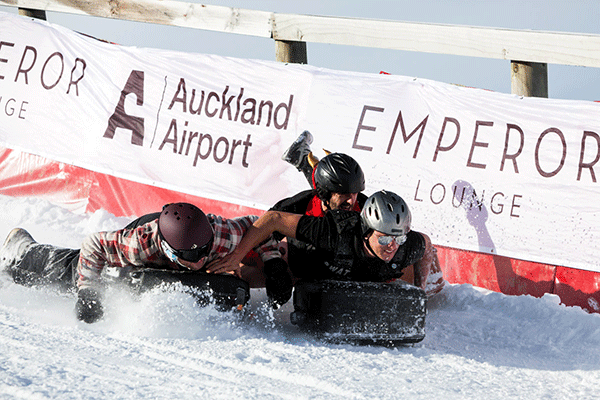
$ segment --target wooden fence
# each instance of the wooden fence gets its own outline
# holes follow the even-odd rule
[[[592,67],[600,67],[600,35],[590,34],[504,29],[468,26],[419,23],[366,19],[286,14],[183,2],[170,0],[121,0],[117,1],[79,0],[0,0],[0,5],[18,7],[20,14],[46,19],[45,11],[59,12],[169,25],[182,27],[272,38],[276,44],[276,61],[307,63],[306,43],[323,43],[466,56],[511,60],[511,93],[525,96],[548,97],[547,64],[557,64]]]

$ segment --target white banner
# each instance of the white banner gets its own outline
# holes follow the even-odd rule
[[[407,77],[326,70],[308,66],[118,46],[86,37],[52,24],[0,12],[0,144],[104,173],[208,198],[265,209],[282,198],[309,187],[301,173],[280,159],[282,153],[303,130],[308,129],[316,137],[312,147],[320,158],[323,149],[347,153],[359,161],[367,176],[367,194],[387,188],[403,196],[412,209],[414,229],[429,233],[435,244],[557,265],[599,271],[600,214],[598,180],[600,152],[600,105],[593,102],[526,98]]]

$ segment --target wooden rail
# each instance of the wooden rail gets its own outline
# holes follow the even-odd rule
[[[512,80],[511,89],[513,93],[528,96],[548,97],[547,64],[600,67],[600,35],[590,34],[505,29],[469,26],[434,24],[351,18],[286,14],[166,0],[0,0],[0,5],[19,7],[23,14],[40,18],[40,11],[51,11],[143,22],[271,38],[276,41],[276,57],[277,61],[306,63],[306,42],[323,43],[444,54],[512,60]]]

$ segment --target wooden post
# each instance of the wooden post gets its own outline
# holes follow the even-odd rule
[[[294,41],[289,41],[275,40],[276,52],[276,61],[288,63],[292,63],[307,64],[307,57],[306,42]]]
[[[511,93],[528,97],[539,97],[548,98],[548,79],[547,64],[543,63],[511,61]]]
[[[20,8],[18,9],[19,15],[26,16],[43,20],[46,20],[46,14],[44,10],[33,9],[25,8]]]

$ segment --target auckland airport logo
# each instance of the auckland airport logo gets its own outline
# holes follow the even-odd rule
[[[159,117],[152,139],[146,139],[145,119],[141,117],[128,114],[125,110],[125,103],[127,96],[135,96],[137,106],[144,106],[145,71],[133,70],[123,88],[114,111],[110,117],[103,137],[113,139],[118,127],[131,133],[131,144],[143,147],[145,139],[150,141],[149,146],[154,147],[156,142],[159,151],[169,151],[179,156],[191,157],[193,166],[204,160],[248,167],[248,156],[252,143],[252,135],[247,133],[245,137],[234,137],[239,130],[233,125],[244,125],[261,126],[277,130],[287,130],[295,95],[289,94],[283,103],[267,99],[258,99],[247,95],[243,86],[234,90],[226,84],[220,92],[188,87],[185,78],[180,78],[176,88],[171,96],[163,97],[159,110]],[[213,118],[232,124],[232,136],[221,136],[208,132],[203,132],[197,123],[198,117]],[[176,113],[177,118],[172,118],[165,124],[158,125],[161,114],[160,110],[166,106],[166,110]],[[163,126],[163,132],[159,131],[159,126]],[[165,94],[168,88],[165,82]]]

